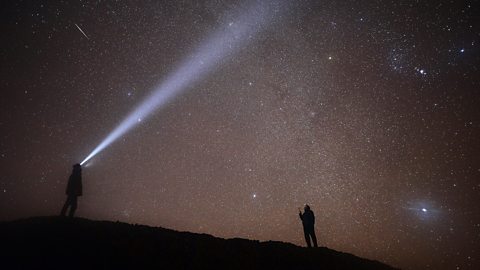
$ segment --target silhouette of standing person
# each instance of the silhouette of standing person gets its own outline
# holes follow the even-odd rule
[[[314,228],[315,218],[313,211],[312,212],[309,206],[310,205],[305,205],[303,215],[299,207],[299,216],[302,221],[303,225],[305,239],[308,247],[312,247],[311,246],[310,236],[312,240],[314,247],[318,247]]]
[[[81,168],[81,164],[74,164],[73,167],[72,173],[69,178],[66,190],[67,199],[61,211],[61,216],[65,216],[67,210],[70,206],[69,217],[73,217],[76,209],[77,209],[77,200],[78,196],[82,196],[82,185]]]

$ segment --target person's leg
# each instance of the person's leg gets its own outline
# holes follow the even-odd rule
[[[71,205],[69,215],[69,217],[73,217],[75,212],[77,208],[77,196],[71,196]]]
[[[61,211],[60,217],[61,216],[65,216],[67,210],[71,202],[70,201],[70,196],[68,196],[65,202]]]
[[[318,247],[317,243],[317,239],[315,234],[315,230],[313,228],[310,233],[310,235],[311,235],[314,247]]]
[[[304,235],[307,245],[307,247],[311,247],[311,244],[309,234],[307,230],[305,228],[304,231]]]

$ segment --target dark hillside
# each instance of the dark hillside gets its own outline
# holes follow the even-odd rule
[[[223,239],[203,234],[197,234],[139,225],[132,225],[120,222],[96,221],[78,218],[74,219],[51,217],[40,217],[0,223],[0,254],[3,269],[395,269],[383,264],[325,248],[309,249],[282,242],[263,242],[241,239]]]

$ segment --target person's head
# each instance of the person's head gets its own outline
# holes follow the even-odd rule
[[[81,165],[77,163],[78,164],[74,164],[73,167],[73,171],[81,171]]]
[[[310,211],[310,206],[307,204],[305,204],[304,209],[304,211]]]

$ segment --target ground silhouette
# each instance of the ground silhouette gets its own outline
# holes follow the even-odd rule
[[[204,234],[198,234],[140,225],[133,225],[120,222],[96,221],[81,218],[35,217],[14,221],[0,223],[0,261],[3,269],[263,269],[395,269],[379,262],[360,258],[350,254],[338,252],[327,248],[304,248],[288,243],[268,241],[264,242],[242,239],[223,239]]]

